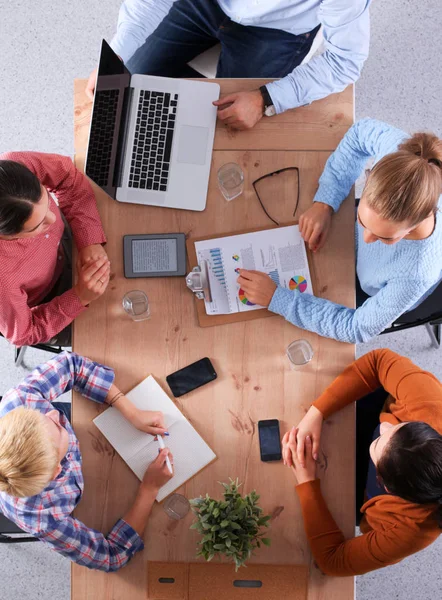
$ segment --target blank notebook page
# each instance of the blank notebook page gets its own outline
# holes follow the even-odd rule
[[[151,375],[126,395],[137,407],[146,410],[163,411],[165,418],[166,427],[170,435],[164,438],[166,446],[170,448],[174,458],[174,476],[160,490],[156,500],[161,501],[216,458],[214,453]],[[149,464],[157,457],[159,445],[150,434],[144,433],[138,430],[126,420],[116,408],[111,407],[94,419],[94,423],[141,481]]]

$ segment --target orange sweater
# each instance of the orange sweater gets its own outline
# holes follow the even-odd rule
[[[393,564],[431,544],[442,532],[434,518],[435,504],[424,505],[411,503],[393,495],[381,495],[373,498],[364,504],[361,511],[365,513],[361,524],[362,536],[346,540],[329,511],[320,490],[320,483],[318,479],[297,486],[296,490],[300,499],[306,533],[315,559],[320,569],[326,574],[336,576],[358,575]],[[442,434],[442,385],[433,375],[420,369],[409,360],[387,349],[380,349],[372,352],[362,357],[347,368],[324,392],[313,404],[323,415],[325,419],[340,409],[382,386],[390,395],[379,421],[395,424],[406,421],[424,421]]]

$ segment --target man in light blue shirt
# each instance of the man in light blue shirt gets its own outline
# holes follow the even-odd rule
[[[369,0],[125,0],[120,10],[116,35],[110,44],[132,72],[173,77],[196,76],[187,63],[198,55],[216,44],[221,43],[221,52],[216,76],[232,78],[280,78],[258,90],[231,94],[219,100],[219,118],[233,128],[244,129],[253,127],[264,115],[270,116],[298,107],[340,91],[358,79],[369,49]],[[305,64],[301,64],[322,24],[325,51]],[[95,84],[95,72],[88,82],[87,93],[91,98]]]

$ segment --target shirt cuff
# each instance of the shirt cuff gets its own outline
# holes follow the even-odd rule
[[[86,309],[86,308],[81,302],[77,294],[73,288],[62,294],[59,298],[59,306],[61,311],[64,315],[72,320],[74,319]]]
[[[337,212],[343,200],[339,195],[335,194],[333,190],[322,184],[318,189],[313,199],[313,202],[320,202],[328,205],[332,208],[334,212]]]
[[[322,415],[324,420],[328,419],[332,414],[342,407],[337,408],[335,407],[336,401],[334,397],[326,390],[325,390],[318,399],[311,404],[318,410],[319,410]]]
[[[278,286],[274,293],[274,294],[268,308],[269,311],[282,315],[285,319],[288,312],[288,308],[293,301],[294,296],[294,292],[285,288]]]
[[[301,106],[299,99],[295,97],[295,93],[291,81],[286,77],[280,79],[280,80],[265,84],[268,91],[272,99],[277,114],[284,112],[287,110]]]
[[[129,559],[133,554],[144,549],[144,543],[142,539],[138,534],[127,522],[120,518],[116,523],[107,537],[108,540],[113,542],[120,547],[124,548]]]
[[[313,497],[322,496],[320,485],[320,479],[316,477],[316,479],[299,484],[295,488],[301,503],[302,504],[307,504],[311,501]]]
[[[73,234],[75,241],[76,246],[78,250],[81,250],[88,246],[98,244],[104,244],[108,241],[101,227],[98,227],[90,229],[92,228],[77,230],[79,229],[73,230]]]

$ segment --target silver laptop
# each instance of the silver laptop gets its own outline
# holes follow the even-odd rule
[[[141,75],[131,75],[122,62],[103,39],[100,57],[86,159],[85,173],[113,198],[117,201],[199,211],[205,210],[217,111],[212,102],[219,98],[219,84]]]

